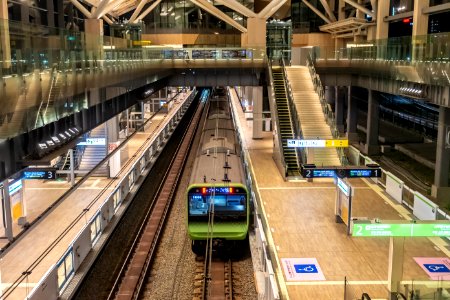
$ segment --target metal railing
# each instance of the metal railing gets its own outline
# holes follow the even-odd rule
[[[284,170],[283,174],[286,175],[287,173],[287,167],[284,156],[281,133],[280,132],[280,125],[278,115],[278,109],[276,101],[276,98],[273,85],[274,85],[274,83],[272,71],[272,65],[270,60],[267,60],[268,80],[269,84],[268,87],[268,91],[269,99],[271,103],[271,107],[273,107],[273,111],[271,111],[272,116],[273,116],[272,120],[275,122],[277,130],[276,129],[277,136],[279,143],[280,149],[280,161],[282,165],[281,166]]]
[[[324,89],[319,76],[316,72],[313,59],[310,52],[307,58],[307,66],[310,72],[310,73],[316,93],[318,94],[324,116],[327,123],[330,127],[331,132],[333,139],[340,139],[340,134],[338,128],[337,130],[335,115],[330,106],[326,101]],[[343,148],[336,148],[337,153],[339,158],[342,165],[348,165],[348,160],[346,156]]]

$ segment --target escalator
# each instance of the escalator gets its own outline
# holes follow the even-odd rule
[[[294,139],[295,137],[293,126],[291,120],[291,113],[289,107],[288,98],[286,92],[285,80],[283,74],[282,68],[278,67],[272,67],[273,85],[278,116],[279,128],[281,139],[282,149],[287,171],[287,176],[300,176],[300,170],[297,155],[295,148],[287,148],[287,139]]]

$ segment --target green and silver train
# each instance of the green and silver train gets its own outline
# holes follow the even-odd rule
[[[198,148],[190,179],[190,185],[187,191],[187,207],[188,233],[191,240],[193,252],[200,255],[204,254],[207,240],[211,241],[214,247],[226,251],[233,251],[240,248],[247,240],[250,218],[250,211],[249,194],[245,182],[245,177],[241,159],[241,149],[235,134],[236,133],[231,113],[230,103],[224,89],[215,89],[205,108],[206,114]]]

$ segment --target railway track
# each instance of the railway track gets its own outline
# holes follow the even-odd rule
[[[235,282],[237,278],[233,276],[233,265],[231,260],[226,261],[218,260],[206,261],[202,258],[198,258],[196,273],[194,284],[194,293],[193,300],[227,300],[240,299],[234,291]]]
[[[172,158],[168,171],[164,174],[163,179],[154,198],[150,209],[147,213],[129,252],[107,299],[137,299],[141,293],[150,266],[155,254],[158,243],[173,197],[175,193],[181,172],[183,168],[197,127],[199,122],[202,110],[202,104],[200,104],[190,122],[176,151],[176,155]]]

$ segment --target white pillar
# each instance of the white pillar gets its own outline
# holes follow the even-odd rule
[[[6,0],[2,0],[0,6],[0,20],[1,18],[0,25],[0,45],[2,64],[2,68],[11,68],[11,60],[10,37],[9,31],[8,8],[8,4]]]
[[[405,237],[390,237],[389,254],[389,259],[388,282],[388,288],[390,293],[395,293],[399,292],[400,284],[402,280],[403,270],[404,243]],[[391,299],[390,294],[388,298]]]
[[[253,87],[252,91],[253,109],[253,139],[261,139],[262,137],[262,129],[263,117],[262,113],[263,103],[263,93],[262,86],[255,86],[257,87]]]
[[[413,24],[412,41],[412,60],[422,60],[424,53],[423,53],[426,43],[427,43],[426,36],[428,32],[428,14],[423,14],[422,11],[425,8],[429,7],[429,0],[414,0]]]
[[[9,179],[5,179],[3,182],[3,201],[2,206],[3,208],[3,212],[2,212],[5,217],[5,224],[3,224],[5,229],[5,235],[9,241],[13,241],[12,220],[11,205],[9,191]]]

